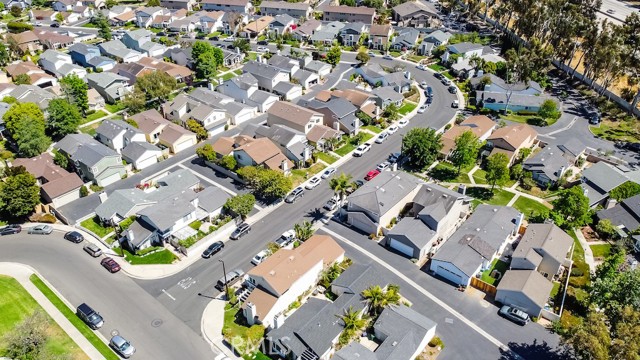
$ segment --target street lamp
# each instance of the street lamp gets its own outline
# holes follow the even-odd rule
[[[225,294],[227,298],[228,301],[229,294],[229,290],[228,286],[227,275],[224,261],[222,259],[218,259],[218,261],[222,263],[223,269],[224,277],[226,292]]]

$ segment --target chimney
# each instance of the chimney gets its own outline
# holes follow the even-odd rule
[[[287,173],[289,169],[288,166],[287,160],[282,160],[281,164],[281,168],[284,173]]]
[[[257,309],[254,303],[248,302],[244,310],[244,314],[249,326],[251,326],[255,324],[255,320],[257,313]]]
[[[334,130],[339,131],[340,131],[340,125],[339,121],[335,120],[333,123],[333,126]]]
[[[276,329],[280,327],[284,324],[285,320],[285,318],[283,314],[281,313],[279,314],[277,314],[274,319],[273,328]]]
[[[616,199],[610,198],[606,201],[605,209],[610,209],[614,207],[617,203]]]
[[[134,239],[134,234],[132,230],[130,229],[128,229],[126,234],[126,238],[127,237],[129,241],[133,241]]]
[[[107,192],[103,191],[99,193],[99,197],[100,203],[104,203],[108,198]]]
[[[256,60],[258,63],[262,63],[262,56],[261,54],[257,54]]]

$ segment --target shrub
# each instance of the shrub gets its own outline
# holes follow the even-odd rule
[[[582,269],[578,268],[573,268],[571,271],[571,276],[578,277],[582,276],[584,275],[584,271]]]
[[[57,222],[57,221],[56,217],[52,214],[46,213],[37,213],[29,217],[29,220],[33,222],[46,223],[52,224]]]
[[[89,195],[89,192],[86,186],[82,185],[80,189],[80,197],[85,197]]]
[[[103,190],[103,187],[100,186],[95,184],[91,184],[90,187],[90,189],[94,192],[99,192]]]
[[[26,31],[33,30],[33,26],[29,24],[22,22],[9,22],[7,25],[7,29],[11,31],[12,32],[18,33]]]
[[[437,337],[435,337],[429,341],[428,345],[431,347],[438,347],[438,346],[442,349],[444,349],[444,344],[440,338],[436,336]]]
[[[158,250],[160,250],[165,249],[162,247],[154,246],[139,250],[136,253],[137,256],[143,256],[149,254]]]

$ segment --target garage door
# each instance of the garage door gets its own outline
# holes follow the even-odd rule
[[[224,128],[226,124],[221,124],[223,125],[213,128],[209,129],[208,132],[209,136],[211,136],[211,137],[219,134],[223,132],[224,132]]]
[[[391,239],[390,243],[390,247],[404,254],[409,257],[413,258],[414,256],[413,252],[413,248],[395,239]]]
[[[467,282],[463,281],[462,276],[454,272],[453,272],[446,268],[439,265],[436,265],[436,269],[435,270],[436,274],[456,284],[467,284],[465,283]]]
[[[121,175],[119,173],[115,173],[107,177],[100,181],[99,180],[99,185],[103,187],[107,186],[121,179]]]
[[[193,145],[193,143],[191,140],[187,140],[175,145],[174,147],[174,151],[177,153]]]
[[[136,164],[136,168],[139,170],[143,169],[157,163],[157,159],[155,156],[151,156],[150,158],[144,159],[140,161]]]
[[[248,112],[243,112],[235,116],[234,123],[236,125],[238,125],[246,121],[250,120],[255,116],[255,112],[253,111],[246,111]]]

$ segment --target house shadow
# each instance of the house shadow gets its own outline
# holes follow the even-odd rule
[[[500,349],[501,355],[500,360],[514,360],[518,359],[535,360],[560,360],[571,359],[572,357],[568,350],[563,347],[551,347],[546,341],[540,342],[536,339],[531,344],[510,342],[508,345],[509,350]]]

